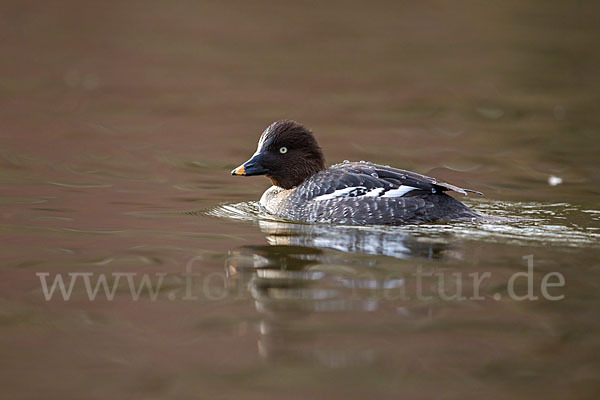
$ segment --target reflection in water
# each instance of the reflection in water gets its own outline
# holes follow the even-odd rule
[[[423,234],[415,234],[409,226],[348,226],[329,224],[306,224],[289,222],[282,220],[275,220],[273,216],[264,213],[256,202],[245,202],[236,204],[225,204],[210,210],[205,214],[221,218],[250,221],[258,224],[262,232],[266,234],[266,241],[272,245],[283,245],[302,246],[306,248],[339,250],[343,252],[387,256],[404,259],[415,257],[423,257],[429,259],[439,259],[449,257],[461,257],[450,247],[447,235],[432,235],[430,231]],[[433,225],[440,227],[444,225]]]
[[[325,249],[332,249],[352,253],[358,253],[389,256],[399,258],[406,258],[416,256],[430,258],[441,258],[442,252],[448,248],[448,244],[438,241],[419,239],[398,227],[380,227],[374,226],[356,227],[316,224],[311,225],[259,220],[260,229],[267,234],[266,239],[271,245],[289,245],[304,246]]]
[[[273,244],[292,244],[331,249],[347,252],[389,256],[397,258],[422,257],[433,259],[445,258],[452,255],[453,251],[444,248],[449,243],[462,242],[466,239],[496,243],[503,243],[508,239],[514,244],[524,245],[545,246],[549,244],[576,247],[597,247],[600,239],[598,224],[600,220],[599,211],[586,206],[580,206],[568,203],[508,202],[478,200],[478,203],[468,204],[473,210],[482,214],[493,216],[491,220],[480,223],[439,223],[399,226],[344,226],[324,224],[307,225],[278,220],[263,211],[256,202],[246,202],[234,204],[224,204],[208,211],[205,214],[221,218],[250,221],[258,224],[263,232],[267,233],[267,240]],[[460,252],[453,255],[460,257]],[[425,251],[432,251],[428,255]],[[565,224],[567,220],[572,222]]]
[[[341,315],[355,313],[387,312],[392,304],[389,299],[402,290],[405,284],[404,274],[382,270],[377,264],[378,257],[361,257],[328,249],[341,250],[347,252],[378,252],[396,255],[419,254],[426,257],[439,257],[446,246],[439,243],[420,243],[410,236],[379,232],[372,234],[363,230],[337,228],[328,230],[324,227],[267,222],[261,224],[261,229],[268,234],[267,239],[271,246],[242,246],[231,251],[225,265],[229,292],[249,292],[261,317],[259,328],[258,350],[261,357],[271,360],[296,360],[311,361],[329,367],[353,366],[372,362],[376,359],[377,351],[369,345],[339,345],[340,334],[327,341],[321,332],[304,329],[304,323],[316,314]],[[410,306],[393,302],[392,313],[399,319],[426,317],[430,315],[429,307],[424,314],[421,305],[412,310]]]
[[[373,261],[368,261],[364,265],[352,260],[341,257],[336,260],[315,249],[293,246],[279,246],[244,246],[232,251],[226,265],[229,289],[238,291],[243,287],[251,293],[258,311],[274,316],[280,313],[287,314],[294,311],[296,316],[312,312],[339,311],[371,311],[377,309],[377,303],[372,300],[346,296],[342,289],[375,289],[402,285],[402,280],[388,281],[376,278],[375,274],[369,273],[368,268],[372,266]]]
[[[392,284],[403,285],[401,280],[392,283],[370,278],[361,273],[363,266],[342,258],[338,259],[339,265],[320,264],[325,261],[332,261],[322,250],[303,247],[273,245],[275,246],[245,246],[232,251],[226,263],[229,290],[238,292],[247,290],[251,295],[257,311],[262,315],[259,325],[258,351],[260,356],[271,361],[282,360],[297,360],[317,362],[330,367],[349,366],[372,361],[376,357],[372,348],[336,348],[334,343],[320,340],[317,332],[296,329],[298,323],[309,318],[312,313],[351,311],[356,312],[367,312],[377,310],[378,300],[348,295],[347,288],[374,287]]]
[[[227,280],[230,292],[249,294],[260,317],[258,344],[259,355],[265,359],[308,362],[329,367],[337,367],[379,364],[387,352],[370,339],[360,342],[356,329],[375,329],[368,321],[386,320],[389,327],[401,329],[428,321],[432,323],[454,307],[480,307],[482,303],[459,302],[416,299],[412,296],[416,285],[413,276],[415,265],[408,260],[436,265],[455,260],[467,261],[469,241],[486,239],[490,244],[510,240],[515,244],[541,246],[558,243],[565,246],[597,246],[596,211],[579,208],[570,204],[508,203],[479,203],[479,209],[497,214],[503,211],[520,217],[519,223],[503,224],[432,224],[399,227],[369,226],[364,227],[317,224],[308,225],[274,220],[251,203],[222,206],[210,211],[210,215],[254,222],[265,235],[268,245],[244,246],[232,249],[226,262]],[[333,326],[343,326],[344,317],[361,321],[348,330],[340,329],[331,334],[323,330],[323,319]],[[583,221],[581,225],[558,225],[568,212],[571,220]],[[502,285],[502,280],[493,285],[489,284],[488,299]],[[436,288],[438,284],[434,277],[423,282],[423,287]],[[461,281],[464,295],[470,292],[468,281]],[[406,297],[396,295],[405,292]]]
[[[350,337],[347,343],[340,347],[340,333],[333,336],[331,342],[323,338],[322,332],[311,332],[296,326],[319,314],[338,315],[357,313],[393,312],[397,319],[431,317],[431,306],[388,301],[405,289],[405,277],[399,269],[386,270],[378,264],[383,258],[370,255],[404,259],[411,258],[435,259],[460,258],[461,254],[452,248],[444,238],[436,238],[429,235],[417,236],[400,227],[363,227],[316,224],[309,225],[262,219],[255,220],[266,237],[268,246],[244,246],[232,250],[226,262],[229,292],[249,292],[261,317],[258,344],[258,350],[261,357],[271,360],[298,360],[310,361],[329,367],[355,366],[373,362],[377,356],[377,349],[367,344],[359,345]],[[227,206],[215,212],[242,219],[253,219],[257,210]]]

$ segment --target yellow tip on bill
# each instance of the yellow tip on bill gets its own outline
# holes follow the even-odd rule
[[[232,174],[237,175],[246,175],[245,170],[243,165],[237,168],[233,171],[232,170]]]

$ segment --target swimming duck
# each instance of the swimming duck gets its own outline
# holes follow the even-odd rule
[[[444,192],[453,191],[465,195],[469,192],[482,194],[473,190],[465,189],[416,173],[363,161],[357,162],[345,161],[327,168],[323,153],[312,132],[301,124],[290,120],[280,120],[267,127],[260,137],[256,151],[248,161],[232,171],[232,175],[245,176],[266,175],[274,185],[265,191],[260,200],[260,204],[270,214],[290,220],[311,223],[330,223],[354,225],[380,224],[395,225],[454,220],[470,220],[481,216]]]

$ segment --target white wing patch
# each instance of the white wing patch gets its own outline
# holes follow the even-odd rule
[[[349,187],[337,190],[331,193],[319,196],[318,196],[313,200],[319,201],[332,199],[340,197],[349,197],[349,194],[354,191],[366,190],[366,187],[365,187],[359,186],[361,187]]]
[[[376,188],[369,191],[365,194],[364,195],[364,196],[369,197],[378,197],[382,194],[381,193],[385,191],[385,188],[381,187],[380,188]]]
[[[403,185],[391,190],[385,192],[385,188],[381,187],[370,189],[370,190],[363,186],[349,187],[337,190],[331,193],[318,196],[312,200],[318,201],[329,200],[337,198],[348,197],[385,197],[390,198],[397,197],[401,197],[405,194],[418,188]]]
[[[416,187],[402,185],[397,188],[388,191],[381,197],[401,197],[407,193],[413,190],[417,189]]]

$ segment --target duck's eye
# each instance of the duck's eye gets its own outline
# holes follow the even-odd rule
[[[283,154],[287,153],[288,149],[285,147],[281,147],[279,150],[280,153]]]

